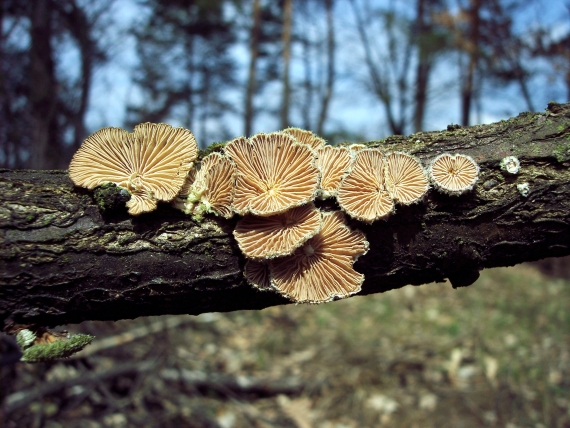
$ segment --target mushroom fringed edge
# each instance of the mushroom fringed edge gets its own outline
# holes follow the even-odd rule
[[[90,135],[74,155],[69,166],[69,176],[75,185],[91,189],[111,183],[127,191],[131,195],[126,205],[130,214],[135,215],[156,210],[158,201],[170,201],[179,193],[185,182],[186,176],[191,169],[198,153],[196,140],[191,132],[184,128],[175,128],[166,124],[143,123],[136,126],[131,134],[119,128],[104,128]]]
[[[364,233],[347,227],[346,216],[367,224],[396,214],[396,206],[422,203],[431,187],[445,194],[457,196],[473,189],[478,178],[479,166],[467,155],[443,153],[432,160],[426,169],[414,155],[401,152],[388,152],[360,144],[333,146],[312,132],[296,128],[233,139],[197,162],[197,146],[191,131],[162,124],[145,123],[137,126],[132,134],[118,128],[105,128],[89,136],[74,157],[70,166],[70,175],[75,184],[91,189],[111,182],[132,195],[127,204],[131,215],[155,209],[158,201],[166,201],[199,221],[209,214],[228,219],[235,214],[240,216],[233,234],[246,262],[244,276],[251,285],[261,291],[274,291],[298,303],[322,303],[350,296],[360,291],[364,276],[353,269],[354,262],[369,250]],[[336,199],[340,211],[318,201],[325,199]],[[92,173],[85,167],[94,163],[99,169]]]

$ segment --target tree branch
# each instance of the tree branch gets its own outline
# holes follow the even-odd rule
[[[241,274],[245,262],[232,236],[236,220],[227,221],[210,218],[199,224],[165,204],[158,211],[138,217],[129,217],[124,209],[114,214],[102,214],[92,192],[73,187],[65,171],[19,171],[1,170],[0,175],[0,318],[5,328],[12,323],[50,326],[92,320],[115,320],[151,315],[258,309],[290,302],[275,293],[258,291],[247,284]],[[449,278],[454,287],[468,285],[475,281],[481,269],[570,254],[570,104],[552,104],[545,113],[524,113],[515,118],[494,124],[388,138],[368,144],[386,151],[404,151],[418,156],[425,165],[441,152],[459,152],[472,156],[481,166],[480,179],[474,191],[459,197],[446,196],[431,189],[423,203],[401,208],[388,220],[365,225],[352,220],[351,225],[362,230],[370,243],[370,251],[354,265],[366,278],[361,295],[377,293],[411,284],[418,285]],[[517,175],[500,169],[500,159],[510,155],[518,157],[522,167]],[[525,197],[517,186],[528,182],[529,192]]]

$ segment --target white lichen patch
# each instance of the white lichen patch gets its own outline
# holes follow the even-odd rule
[[[24,330],[20,330],[16,336],[16,340],[19,346],[23,349],[29,348],[36,338],[36,334],[32,331],[27,329],[22,329]]]
[[[509,173],[513,174],[517,174],[519,172],[520,168],[520,163],[518,159],[514,156],[507,156],[501,160],[500,164],[501,170],[505,170]]]
[[[528,196],[530,192],[530,188],[529,183],[525,182],[523,183],[517,184],[517,189],[519,192],[523,197],[527,197]]]

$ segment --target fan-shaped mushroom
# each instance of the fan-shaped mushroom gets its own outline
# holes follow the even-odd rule
[[[280,213],[294,207],[302,205],[314,199],[317,191],[319,179],[319,171],[315,165],[315,154],[309,146],[299,143],[290,135],[278,132],[270,134],[256,134],[249,141],[243,137],[235,139],[227,144],[225,151],[235,163],[237,168],[235,193],[233,203],[233,208],[237,213],[244,215],[249,213],[262,216],[266,216]]]
[[[132,135],[119,128],[104,128],[89,136],[74,155],[69,168],[69,176],[76,185],[92,189],[102,184],[110,182],[127,189],[131,194],[131,198],[126,204],[131,214],[135,215],[156,209],[157,201],[170,201],[178,194],[184,183],[188,172],[197,156],[197,145],[194,137],[188,129],[174,128],[166,124],[145,123],[136,126]]]
[[[342,179],[347,172],[351,163],[352,159],[350,150],[344,147],[332,146],[327,146],[317,149],[317,156],[316,165],[321,172],[321,179],[320,184],[319,197],[323,199],[336,196]]]
[[[273,259],[269,262],[271,277],[271,282],[277,291],[296,302],[303,303],[320,303],[330,301],[336,298],[345,298],[360,291],[364,276],[353,269],[353,264],[356,259],[367,252],[368,244],[363,233],[356,231],[352,231],[344,224],[344,214],[337,212],[323,213],[323,225],[320,232],[289,256]]]
[[[294,208],[282,213],[270,216],[262,217],[251,215],[247,215],[237,223],[234,235],[241,250],[246,257],[258,259],[267,259],[291,254],[297,248],[320,231],[321,227],[321,212],[315,208],[313,202],[303,206]]]
[[[314,134],[310,131],[297,128],[291,127],[281,131],[293,136],[299,143],[305,144],[309,145],[312,149],[316,150],[324,146],[326,143],[324,139]]]
[[[235,185],[235,176],[236,170],[235,165],[229,158],[218,152],[212,152],[201,160],[200,164],[200,168],[192,179],[190,174],[179,198],[186,196],[183,208],[186,213],[191,214],[200,219],[205,213],[213,213],[228,219],[233,216],[232,203]]]
[[[248,282],[253,286],[259,290],[264,291],[271,289],[270,276],[269,267],[267,262],[258,261],[252,260],[248,260],[245,265],[244,271],[244,275]]]
[[[459,195],[472,189],[478,178],[479,168],[476,162],[470,156],[459,154],[454,155],[446,153],[443,153],[434,159],[431,164],[429,170],[430,177],[435,187],[444,193],[452,195]]]
[[[419,201],[426,193],[429,187],[426,174],[420,162],[414,157],[408,154],[399,152],[395,152],[385,155],[385,183],[389,194],[395,201],[407,205]]]
[[[364,149],[357,151],[350,172],[342,181],[340,185],[337,197],[340,207],[352,217],[365,222],[370,223],[379,219],[385,218],[394,211],[394,203],[385,186],[384,170],[385,166],[384,159],[382,153],[375,149]]]

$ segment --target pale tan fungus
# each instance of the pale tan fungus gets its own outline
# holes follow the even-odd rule
[[[157,124],[145,123],[136,126],[132,134],[117,128],[104,128],[89,136],[74,155],[69,168],[69,176],[76,185],[90,189],[106,183],[113,183],[128,190],[131,194],[131,199],[126,203],[130,214],[137,215],[141,213],[154,210],[158,201],[170,201],[179,193],[198,153],[195,138],[189,130],[181,128],[174,128],[166,124]]]
[[[177,196],[181,198],[186,199],[191,192],[192,185],[193,185],[197,175],[198,169],[196,163],[188,173],[187,178],[186,176],[185,182]]]
[[[303,205],[315,198],[320,177],[319,171],[315,164],[315,154],[309,146],[299,143],[291,136],[285,133],[280,132],[269,134],[257,134],[248,139],[241,137],[233,140],[226,145],[225,152],[234,162],[237,168],[235,193],[233,203],[234,211],[242,215],[250,213],[255,215],[266,216],[280,213],[294,207]]]
[[[222,154],[217,152],[213,152],[203,158],[187,199],[189,204],[194,204],[192,211],[194,215],[200,217],[207,213],[213,213],[227,219],[233,217],[232,202],[234,193],[236,168],[234,163],[227,157]]]
[[[259,261],[252,260],[248,260],[245,265],[244,271],[244,275],[247,281],[253,286],[261,291],[266,291],[272,289],[270,279],[270,275],[268,263]]]
[[[419,160],[408,154],[399,152],[395,152],[385,155],[385,182],[389,195],[397,202],[406,205],[419,201],[427,192],[429,188],[429,183],[425,172]]]
[[[312,202],[303,206],[294,208],[282,213],[270,216],[262,217],[251,215],[247,215],[237,223],[234,236],[243,254],[247,257],[257,259],[268,259],[288,255],[320,231],[321,227],[321,214]]]
[[[184,184],[181,189],[178,195],[171,201],[171,205],[175,208],[185,212],[186,214],[190,214],[194,207],[195,203],[191,203],[187,200],[190,194],[198,171],[197,164],[194,164],[191,170],[189,171]]]
[[[345,298],[360,291],[365,277],[353,269],[353,264],[356,259],[367,252],[368,244],[363,233],[359,231],[351,231],[345,224],[345,219],[343,213],[337,211],[323,214],[323,225],[320,232],[289,256],[273,259],[269,262],[272,286],[280,293],[298,303],[321,303],[330,301],[336,298]]]
[[[368,147],[364,144],[356,143],[348,146],[349,150],[356,152],[367,148]]]
[[[444,193],[452,195],[459,195],[467,191],[472,190],[478,178],[479,171],[479,167],[475,161],[468,155],[443,153],[434,159],[431,164],[429,170],[430,177],[435,187]]]
[[[319,197],[323,199],[336,196],[337,195],[341,180],[348,171],[352,160],[351,152],[348,148],[335,146],[325,146],[317,150],[317,156],[316,165],[321,172],[321,179],[320,184]]]
[[[385,166],[383,154],[376,149],[364,149],[356,152],[355,157],[350,172],[341,182],[337,197],[338,202],[341,208],[352,217],[364,222],[370,223],[379,219],[387,218],[394,210],[394,202],[385,187],[384,170]]]
[[[281,131],[293,136],[299,143],[305,144],[309,145],[312,149],[316,150],[326,145],[326,141],[324,139],[316,135],[310,131],[297,128],[291,127]]]

